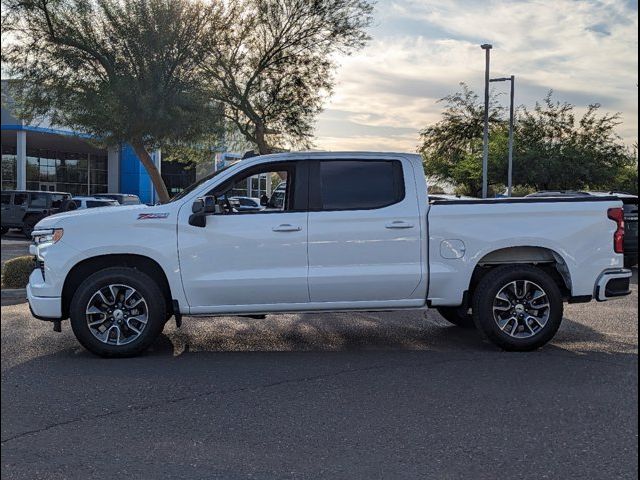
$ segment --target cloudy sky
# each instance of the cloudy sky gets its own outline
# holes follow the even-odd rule
[[[554,90],[556,99],[571,102],[578,106],[600,103],[603,110],[623,113],[619,134],[630,144],[638,138],[637,1],[590,0],[586,1],[554,0],[523,1],[467,0],[379,0],[376,5],[375,23],[370,32],[373,38],[366,48],[350,57],[340,58],[335,91],[318,120],[316,132],[316,148],[335,150],[392,150],[415,151],[418,141],[418,131],[439,118],[441,107],[436,101],[455,90],[462,80],[482,94],[484,69],[484,53],[478,45],[492,42],[491,77],[516,75],[516,104],[532,105],[550,89]],[[496,91],[506,92],[502,97],[508,103],[508,83],[496,84]]]

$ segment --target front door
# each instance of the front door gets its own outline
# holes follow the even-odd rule
[[[413,172],[409,163],[398,160],[336,160],[318,161],[311,170],[309,229],[309,286],[311,302],[358,302],[362,307],[380,302],[398,301],[397,306],[406,305],[422,279],[421,230]]]
[[[205,228],[193,226],[181,219],[178,233],[180,262],[184,288],[192,313],[236,312],[249,311],[270,311],[269,305],[288,304],[296,305],[309,303],[307,283],[307,217],[306,206],[300,205],[300,186],[306,185],[306,173],[294,161],[275,164],[261,164],[238,173],[231,179],[209,193],[226,200],[222,213],[208,216]],[[280,204],[268,201],[259,211],[240,211],[234,207],[234,198],[246,195],[247,178],[265,174],[271,184],[286,183],[286,201]]]

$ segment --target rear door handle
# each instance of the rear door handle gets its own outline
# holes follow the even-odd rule
[[[413,228],[413,224],[408,222],[396,220],[386,224],[385,227],[388,229],[402,229]]]
[[[301,227],[292,225],[290,224],[282,224],[273,228],[272,231],[277,232],[288,232],[301,231]]]

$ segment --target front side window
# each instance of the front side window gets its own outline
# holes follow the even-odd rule
[[[294,163],[281,163],[261,165],[251,168],[239,173],[223,184],[208,193],[222,199],[224,204],[228,201],[225,213],[259,213],[280,212],[294,210],[293,199],[295,168]]]
[[[11,194],[6,193],[2,193],[1,196],[1,204],[4,205],[9,205],[10,203],[11,198]]]
[[[397,161],[357,160],[320,161],[320,201],[322,210],[355,210],[380,208],[400,202],[404,197],[404,185],[401,162]]]

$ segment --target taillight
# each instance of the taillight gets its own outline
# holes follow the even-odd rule
[[[608,209],[608,218],[616,222],[617,228],[614,234],[613,241],[614,239],[614,249],[615,253],[622,254],[624,253],[624,233],[625,229],[624,216],[624,212],[623,208],[612,208]]]

